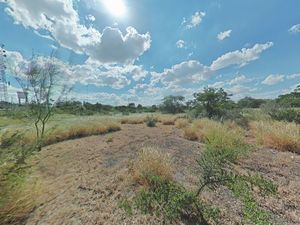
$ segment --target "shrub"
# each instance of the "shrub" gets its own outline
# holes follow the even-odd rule
[[[266,147],[268,147],[283,151],[288,151],[300,153],[300,126],[294,123],[290,123],[275,121],[268,121],[260,122],[253,122],[249,125],[251,125],[252,132],[256,139],[258,143]]]
[[[249,128],[249,123],[248,119],[244,116],[243,115],[240,110],[234,109],[236,110],[229,110],[225,111],[223,117],[222,115],[222,120],[225,121],[230,121],[234,122],[241,127],[247,129]]]
[[[138,157],[134,162],[131,169],[134,180],[141,184],[145,184],[148,182],[147,177],[148,175],[159,176],[165,179],[166,180],[172,180],[172,174],[174,170],[173,171],[172,161],[171,157],[167,154],[162,152],[163,151],[159,149],[154,147],[144,147],[140,153],[139,153]]]
[[[269,114],[273,120],[274,119],[280,121],[294,122],[298,124],[300,124],[300,113],[299,109],[298,111],[294,109],[279,109],[269,112]]]
[[[149,184],[149,186],[147,189],[143,189],[137,196],[135,200],[135,206],[139,209],[144,213],[153,213],[160,217],[162,215],[164,222],[169,221],[174,221],[180,218],[184,213],[188,215],[193,213],[198,214],[197,209],[194,205],[197,201],[195,194],[191,192],[186,191],[185,189],[174,182],[165,179],[159,176],[152,176],[150,175],[146,177]]]
[[[149,127],[155,127],[156,125],[156,119],[152,116],[148,116],[145,120],[146,125]]]

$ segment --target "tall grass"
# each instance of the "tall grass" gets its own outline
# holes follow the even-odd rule
[[[207,119],[199,119],[201,120],[196,120],[188,127],[184,128],[184,134],[187,139],[194,140],[198,140],[207,144],[213,145],[213,147],[220,148],[228,147],[229,148],[245,145],[245,131],[234,123],[230,122],[222,123]]]
[[[8,166],[2,166],[0,169],[0,176],[1,180],[0,185],[0,224],[8,224],[15,225],[24,224],[28,216],[34,209],[39,203],[39,197],[42,192],[43,188],[40,182],[35,179],[28,180],[27,173],[27,169],[24,167],[19,167],[12,169]],[[7,174],[5,176],[2,174]]]
[[[300,153],[300,125],[293,123],[282,122],[274,121],[262,121],[258,122],[250,122],[252,133],[256,137],[257,143],[265,147],[273,148],[282,151],[289,151],[293,152]]]
[[[169,154],[163,153],[161,149],[154,147],[144,147],[139,154],[137,158],[132,165],[131,170],[133,177],[135,181],[141,184],[147,184],[147,177],[150,176],[158,176],[163,178],[167,180],[172,180],[173,173],[174,171],[171,158]]]

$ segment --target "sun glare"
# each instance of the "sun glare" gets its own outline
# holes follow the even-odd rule
[[[124,1],[125,0],[103,0],[103,3],[110,14],[116,17],[121,17],[125,15],[126,11],[126,7]]]

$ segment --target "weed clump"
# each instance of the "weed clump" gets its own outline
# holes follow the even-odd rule
[[[156,126],[156,122],[157,122],[155,118],[152,116],[148,116],[145,120],[146,125],[149,127],[155,127]]]

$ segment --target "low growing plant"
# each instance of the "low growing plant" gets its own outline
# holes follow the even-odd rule
[[[156,125],[156,119],[152,116],[148,116],[145,120],[146,125],[149,127],[155,127]]]

